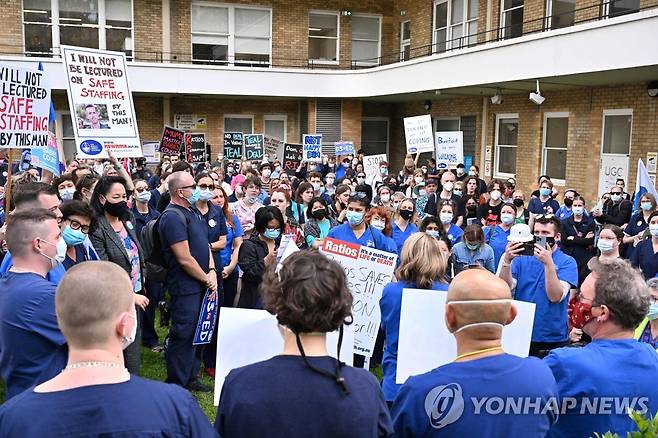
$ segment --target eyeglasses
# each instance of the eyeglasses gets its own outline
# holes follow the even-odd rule
[[[197,186],[195,184],[191,184],[193,185],[184,186],[177,188],[180,190],[193,189]]]
[[[136,186],[135,190],[136,192],[141,193],[147,191],[148,191],[148,187],[137,188]]]
[[[205,190],[207,189],[212,191],[215,190],[215,186],[213,185],[202,184],[198,184],[197,187],[198,188],[201,190]]]
[[[77,221],[73,219],[72,218],[69,222],[69,224],[70,228],[74,230],[80,230],[83,234],[88,234],[90,230],[90,226],[81,224]]]

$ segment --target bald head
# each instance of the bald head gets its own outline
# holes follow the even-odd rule
[[[100,261],[93,261],[80,263],[69,269],[57,288],[56,297],[56,311],[59,326],[71,347],[82,349],[103,348],[116,334],[115,328],[118,320],[125,313],[133,313],[134,303],[134,296],[130,279],[127,273],[115,263]]]
[[[195,184],[194,179],[190,173],[183,171],[178,171],[171,174],[168,179],[168,188],[171,195],[172,199],[176,198],[180,198],[179,194],[176,190],[186,187],[192,186]]]

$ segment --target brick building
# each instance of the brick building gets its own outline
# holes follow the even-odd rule
[[[517,175],[519,187],[534,188],[538,174],[549,173],[562,186],[576,187],[593,201],[613,169],[633,184],[637,159],[658,151],[658,98],[652,96],[658,75],[658,0],[236,0],[230,3],[211,0],[5,0],[0,3],[0,62],[34,67],[40,59],[51,77],[59,133],[68,155],[75,151],[59,46],[66,44],[126,52],[130,59],[129,73],[142,141],[158,140],[164,124],[174,125],[178,115],[205,116],[208,140],[217,154],[224,130],[263,132],[297,143],[304,133],[322,133],[327,151],[335,140],[352,140],[369,154],[387,152],[395,169],[401,166],[405,153],[402,117],[431,113],[437,130],[463,130],[467,160],[480,165],[487,178]],[[544,101],[540,106],[527,99],[538,81]]]

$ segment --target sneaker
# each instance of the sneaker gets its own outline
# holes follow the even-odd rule
[[[210,377],[213,379],[215,378],[215,372],[216,374],[215,368],[205,368],[205,373]]]
[[[193,392],[211,392],[212,388],[202,384],[201,382],[195,379],[191,381],[186,385],[186,389]]]

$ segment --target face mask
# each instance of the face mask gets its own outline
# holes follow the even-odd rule
[[[152,194],[148,191],[146,190],[142,192],[138,192],[136,197],[137,201],[144,203],[148,203],[150,201]]]
[[[519,208],[523,206],[524,205],[524,201],[521,199],[514,199],[513,202],[514,205]]]
[[[127,205],[126,201],[122,201],[114,203],[106,201],[103,207],[104,211],[114,217],[122,217],[125,213],[127,209]]]
[[[457,176],[461,177],[462,176],[465,174],[465,170],[462,168],[457,168],[456,172]]]
[[[355,227],[359,225],[363,222],[364,218],[364,214],[359,212],[351,211],[347,211],[346,216],[347,219],[349,223],[352,227]]]
[[[313,188],[315,192],[319,191],[321,186],[320,185],[319,183],[312,183]]]
[[[360,184],[364,184],[365,182],[365,178],[361,177],[357,177],[357,183]]]
[[[262,172],[262,176],[266,178],[269,178],[272,172],[268,169],[264,169]]]
[[[453,194],[458,196],[462,196],[463,193],[461,189],[453,189]]]
[[[342,165],[344,168],[348,168],[350,167],[350,163],[348,162],[343,162]]]
[[[203,190],[199,190],[199,200],[202,201],[207,201],[211,200],[214,196],[214,192],[209,189],[205,189]]]
[[[136,337],[137,329],[137,317],[136,312],[133,312],[132,319],[133,317],[134,322],[133,329],[132,327],[131,332],[129,336],[123,338],[122,341],[122,349],[124,350],[134,342]]]
[[[425,168],[421,168],[422,173],[425,174],[427,173],[427,169]]]
[[[621,195],[617,194],[612,194],[611,197],[610,197],[613,202],[617,202],[621,200]]]
[[[72,200],[75,192],[75,188],[65,188],[59,191],[60,198],[64,201]]]
[[[193,205],[199,200],[200,196],[200,191],[198,188],[194,188],[191,192],[190,196],[188,197],[183,197],[192,205]]]
[[[650,211],[653,207],[651,203],[649,202],[642,202],[640,205],[641,209],[645,211]]]
[[[475,251],[479,249],[480,248],[480,244],[476,243],[466,243],[467,248],[472,251]]]
[[[604,239],[599,238],[597,242],[597,247],[602,253],[606,253],[612,251],[614,247],[614,244],[612,240]]]
[[[376,220],[372,220],[374,221],[371,221],[370,226],[376,229],[381,231],[384,230],[385,226],[385,222]]]
[[[584,207],[573,207],[573,211],[574,215],[580,216],[583,215],[584,211]]]
[[[390,201],[390,194],[382,194],[380,197],[381,202],[386,203]]]
[[[313,210],[311,214],[314,219],[319,220],[323,220],[326,215],[326,209],[324,208],[320,208],[322,209]]]
[[[47,258],[51,261],[51,270],[59,266],[65,260],[67,248],[67,245],[63,238],[60,238],[56,244],[47,241],[42,239],[42,241],[52,246],[56,246],[56,253],[55,257],[51,257],[43,253],[39,253],[43,256]]]
[[[515,215],[514,214],[504,213],[506,214],[501,214],[501,222],[506,225],[509,225],[513,223],[515,219]]]
[[[570,322],[573,328],[581,329],[589,322],[594,318],[591,311],[592,307],[591,304],[581,302],[577,297],[573,297],[569,302],[568,307],[568,314]]]
[[[409,210],[400,210],[399,213],[400,217],[407,221],[411,219],[413,215],[413,211]]]
[[[495,190],[490,193],[491,199],[495,201],[499,200],[501,196],[501,192],[497,190]]]
[[[658,237],[658,225],[650,224],[649,226],[649,230],[652,236],[654,237]]]
[[[281,172],[282,168],[281,166],[276,166],[275,169],[276,172]]]
[[[647,316],[649,320],[653,320],[658,319],[658,303],[653,303],[655,304],[651,304],[649,310],[647,314]]]
[[[440,235],[440,232],[437,230],[426,230],[426,234],[434,238],[438,239]]]
[[[246,203],[252,205],[256,203],[257,199],[257,197],[253,196],[246,196],[244,199]]]
[[[226,173],[230,175],[234,173],[234,168],[230,167],[228,169],[227,167]]]
[[[476,176],[476,172],[471,170],[468,173],[469,176]]]
[[[453,216],[453,214],[451,213],[440,213],[440,219],[443,224],[447,224],[452,222]]]
[[[424,182],[424,178],[422,177],[414,177],[414,180],[416,184],[420,184]]]
[[[475,205],[469,205],[465,207],[467,208],[466,209],[470,212],[471,212],[471,213],[476,211],[477,206]]]
[[[494,303],[492,304],[504,303],[508,303],[512,301],[508,299],[498,299],[496,300],[473,300],[455,301],[451,301],[446,303],[447,305],[460,304],[458,305],[472,304],[476,304],[480,305]],[[483,321],[481,322],[471,323],[463,326],[452,332],[453,335],[458,333],[466,329],[471,327],[494,326],[498,327],[502,330],[505,325],[499,322],[491,321]]]
[[[550,195],[551,193],[551,189],[549,188],[543,188],[543,187],[539,189],[540,195],[545,197]]]
[[[390,183],[386,186],[388,186],[392,193],[398,191],[398,186],[396,184]]]
[[[334,178],[326,178],[326,184],[330,186],[332,186],[334,184],[335,180]]]
[[[443,186],[443,188],[446,192],[450,192],[452,191],[454,187],[454,183],[450,182],[446,182]]]
[[[280,235],[280,229],[277,228],[273,229],[267,228],[263,234],[264,237],[271,240],[276,240]]]
[[[421,197],[427,196],[427,194],[426,190],[421,190],[420,189],[419,194]]]
[[[380,167],[379,170],[380,174],[383,175],[387,175],[388,173],[388,168],[384,167]]]
[[[70,226],[66,226],[62,233],[62,237],[65,242],[67,246],[75,246],[83,243],[86,239],[86,235],[79,230],[73,230]]]
[[[573,204],[573,199],[567,198],[565,198],[564,201],[564,205],[569,208],[571,208]]]

